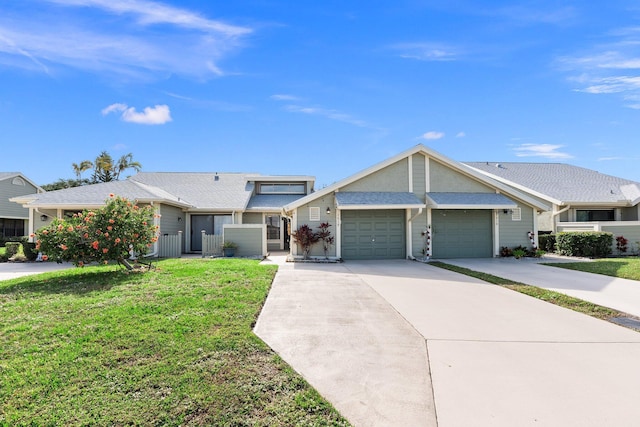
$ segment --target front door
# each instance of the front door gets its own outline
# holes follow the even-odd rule
[[[202,251],[202,231],[204,230],[206,234],[214,234],[214,215],[191,215],[191,251]]]

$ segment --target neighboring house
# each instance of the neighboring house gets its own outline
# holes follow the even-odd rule
[[[0,238],[24,237],[29,234],[27,232],[30,222],[29,209],[22,207],[11,202],[9,199],[27,194],[40,193],[45,191],[21,173],[17,172],[0,172]]]
[[[459,162],[450,159],[421,144],[352,176],[297,200],[284,206],[285,214],[290,217],[293,230],[305,223],[315,229],[323,222],[328,222],[336,239],[329,255],[336,258],[349,259],[418,258],[429,256],[436,258],[484,257],[498,256],[501,246],[515,247],[519,245],[531,247],[528,232],[537,233],[537,213],[551,209],[550,204],[525,192],[491,178]],[[315,245],[311,256],[323,256],[321,245]],[[293,255],[299,255],[301,249],[292,244]]]
[[[594,224],[602,222],[625,222],[629,225],[640,227],[640,183],[604,174],[591,170],[566,164],[554,163],[464,162],[469,166],[480,172],[513,188],[526,192],[543,201],[552,205],[552,209],[539,215],[539,231],[555,232],[564,229],[593,229]]]
[[[153,205],[160,216],[156,221],[160,228],[160,239],[152,253],[166,256],[178,256],[182,253],[198,252],[219,253],[223,234],[227,240],[234,240],[239,246],[238,255],[266,255],[267,251],[288,249],[287,219],[281,216],[281,206],[313,191],[314,178],[306,176],[266,176],[253,174],[231,173],[168,173],[141,173],[122,181],[115,181],[35,194],[16,196],[10,200],[26,207],[34,219],[29,228],[29,234],[45,225],[53,218],[60,218],[82,210],[103,206],[111,193],[140,203]],[[221,237],[215,241],[216,248],[203,247],[203,242],[207,242],[203,235]],[[166,249],[170,244],[178,246],[171,250]]]

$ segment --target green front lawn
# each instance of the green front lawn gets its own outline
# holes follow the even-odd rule
[[[590,262],[555,263],[545,263],[545,265],[568,269],[593,273],[634,280],[640,280],[640,258],[634,257],[626,257],[624,258],[615,258],[597,259]]]
[[[346,421],[299,376],[252,333],[252,326],[264,302],[276,270],[252,260],[206,260],[162,260],[149,272],[128,274],[112,266],[77,269],[0,282],[0,425],[183,425],[250,426],[347,425]]]

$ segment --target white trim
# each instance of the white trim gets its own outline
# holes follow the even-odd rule
[[[429,157],[426,155],[422,155],[424,156],[425,166],[425,191],[426,193],[430,192],[430,168]]]
[[[428,207],[426,211],[427,215],[427,230],[430,230],[430,239],[428,251],[426,255],[430,258],[432,256],[433,248],[433,241],[434,243],[432,224],[432,209]]]
[[[500,254],[500,240],[499,235],[500,237],[500,214],[499,210],[494,210],[493,213],[494,218],[493,222],[493,256],[497,258]]]
[[[298,227],[297,210],[297,209],[292,212],[291,221],[291,228],[292,232],[296,231]],[[293,236],[291,236],[289,246],[290,244],[290,253],[293,257],[298,255],[297,250],[298,245],[297,244],[294,240]]]
[[[413,154],[408,157],[408,192],[412,193],[413,191]]]
[[[428,207],[434,209],[464,210],[491,210],[502,209],[500,210],[509,209],[513,209],[518,205],[503,205],[489,204],[485,205],[481,204],[472,204],[468,205],[456,204],[428,204]]]
[[[336,233],[335,237],[336,243],[336,258],[339,259],[341,258],[341,211],[338,209],[336,209],[336,219],[335,217],[336,225]]]
[[[341,204],[337,209],[348,210],[377,210],[400,209],[416,209],[423,208],[426,206],[423,204],[400,204],[376,205],[372,204],[368,205],[359,204],[353,205],[347,205]]]
[[[412,219],[411,210],[409,207],[406,211],[406,228],[406,258],[411,259],[413,258],[412,237]]]

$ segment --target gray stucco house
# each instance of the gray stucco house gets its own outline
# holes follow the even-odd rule
[[[22,237],[28,234],[27,232],[30,222],[29,209],[12,203],[9,199],[23,195],[43,192],[44,190],[30,180],[24,175],[19,172],[0,172],[0,238],[5,238]]]

